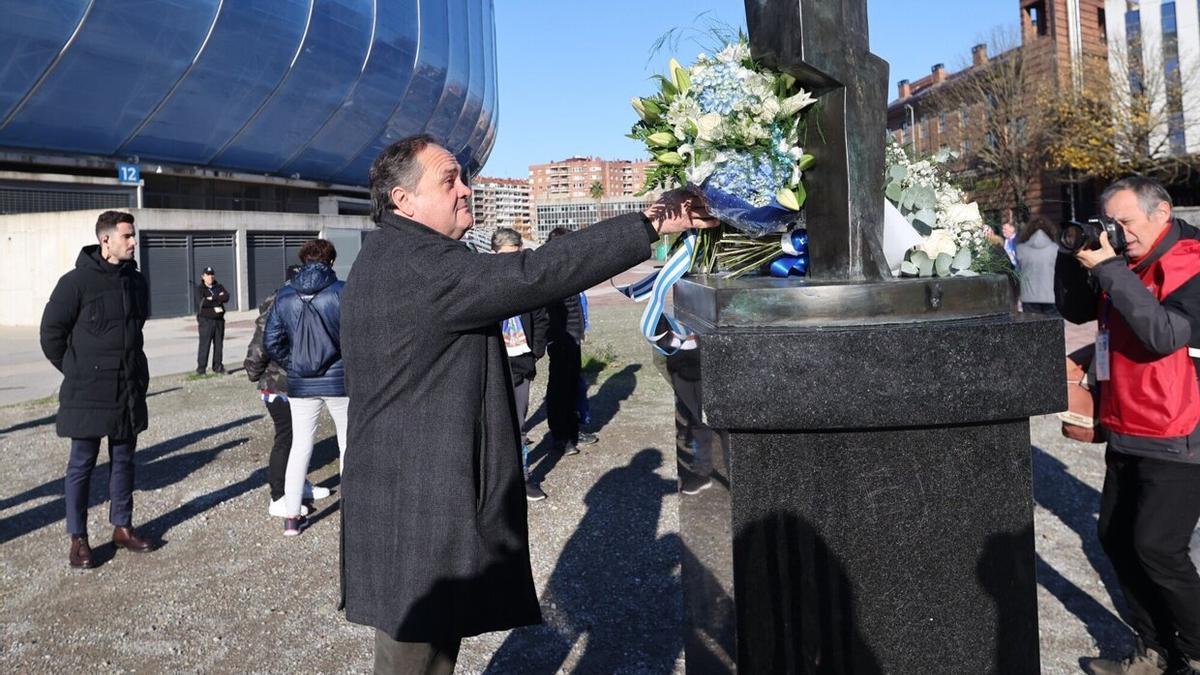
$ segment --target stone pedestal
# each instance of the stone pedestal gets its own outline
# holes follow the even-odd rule
[[[687,278],[676,287],[676,316],[702,335],[703,403],[709,426],[731,431],[727,456],[714,458],[714,488],[681,499],[688,673],[973,673],[1036,674],[1039,670],[1029,417],[1066,408],[1061,322],[1016,314],[1008,282],[1001,277],[901,280],[875,284],[811,285],[772,279],[719,280]]]

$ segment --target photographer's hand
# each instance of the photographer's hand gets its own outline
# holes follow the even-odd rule
[[[1110,243],[1106,232],[1101,232],[1099,240],[1100,248],[1095,250],[1082,249],[1073,255],[1081,264],[1081,265],[1089,270],[1106,261],[1116,257],[1118,255],[1112,247]]]

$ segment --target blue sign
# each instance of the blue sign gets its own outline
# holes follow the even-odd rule
[[[118,164],[118,178],[121,183],[129,183],[136,184],[140,182],[140,166],[133,164]]]

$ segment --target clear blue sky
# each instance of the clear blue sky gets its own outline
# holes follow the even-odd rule
[[[552,0],[495,0],[500,107],[497,141],[482,174],[489,176],[526,178],[529,164],[550,162],[574,155],[595,155],[610,159],[636,159],[644,157],[644,149],[624,136],[636,118],[628,103],[631,96],[653,94],[652,74],[665,73],[666,62],[672,55],[687,65],[702,49],[685,40],[675,53],[665,49],[648,63],[653,42],[673,28],[700,25],[711,18],[737,28],[745,28],[743,0]],[[955,71],[969,60],[971,46],[987,39],[995,27],[1019,23],[1019,0],[868,0],[872,51],[891,63],[889,99],[895,98],[895,83],[901,79],[915,80],[927,75],[935,62]]]

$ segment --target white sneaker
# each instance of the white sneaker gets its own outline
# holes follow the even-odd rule
[[[310,482],[306,481],[303,496],[304,499],[315,500],[319,500],[327,498],[330,496],[331,492],[328,488],[314,485]]]
[[[281,498],[271,502],[269,508],[269,515],[273,517],[278,517],[285,518],[289,515],[286,510],[285,499]],[[301,505],[300,509],[302,517],[308,514],[309,510],[307,506]]]

